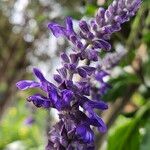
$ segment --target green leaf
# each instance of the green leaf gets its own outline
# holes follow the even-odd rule
[[[143,41],[149,45],[150,45],[150,31],[146,30],[146,32],[143,36]]]
[[[86,6],[85,15],[88,16],[93,16],[97,8],[95,5],[89,4]]]
[[[122,97],[122,95],[124,95],[125,90],[128,89],[129,85],[138,84],[140,82],[138,78],[135,74],[130,74],[125,72],[116,78],[111,79],[109,82],[109,83],[112,87],[103,97],[104,100],[107,101],[113,101],[117,99],[118,97]]]
[[[150,119],[149,119],[146,124],[144,129],[144,133],[145,133],[142,140],[140,148],[140,150],[149,150],[150,148]]]
[[[108,145],[107,150],[139,150],[140,140],[140,136],[138,128],[138,124],[136,123],[135,119],[127,119],[126,122],[123,123],[116,127],[116,125],[112,132],[111,131],[108,137]]]
[[[130,49],[130,53],[129,51],[125,57],[124,55],[124,58],[119,62],[121,63],[119,63],[121,67],[124,67],[132,63],[132,62],[135,57],[135,55],[136,51],[132,49],[131,51]]]
[[[110,130],[108,136],[108,143],[107,150],[140,150],[140,147],[141,135],[139,131],[140,127],[143,123],[143,120],[147,121],[149,117],[150,107],[150,103],[149,100],[146,104],[141,107],[140,108],[137,112],[134,118],[128,118],[121,116],[116,120],[115,124]],[[145,138],[143,138],[143,142],[144,144],[147,143],[148,145],[149,141],[150,140],[145,140],[148,138],[150,134],[147,134]],[[150,133],[150,128],[149,123],[148,121],[146,132]],[[145,147],[143,146],[141,145],[141,147]],[[147,115],[147,117],[144,116]],[[143,149],[146,150],[148,149]]]

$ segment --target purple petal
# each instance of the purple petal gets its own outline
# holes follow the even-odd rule
[[[95,37],[93,33],[92,32],[88,32],[87,34],[87,38],[91,40]]]
[[[58,94],[56,89],[52,84],[48,84],[47,89],[49,97],[53,104],[54,105],[57,103],[58,99]]]
[[[77,54],[73,53],[75,54],[70,54],[71,62],[73,63],[77,63],[78,59],[79,59]]]
[[[57,70],[60,75],[64,78],[68,77],[67,76],[67,72],[66,68],[62,67],[63,68],[57,69]]]
[[[99,17],[103,18],[105,13],[105,9],[101,7],[99,8],[97,13]]]
[[[72,71],[76,71],[76,64],[64,64],[64,66],[67,70],[68,69]]]
[[[89,107],[103,110],[108,109],[108,105],[105,103],[101,101],[99,102],[100,101],[95,101],[89,100],[84,104],[84,108],[87,108],[88,110]]]
[[[106,41],[101,39],[94,42],[94,47],[96,48],[100,48],[104,50],[109,51],[111,49],[111,45]]]
[[[79,34],[81,38],[86,39],[87,39],[87,38],[86,34],[81,31],[80,30]]]
[[[122,23],[123,21],[123,19],[119,16],[117,16],[113,19],[117,22]]]
[[[36,68],[33,68],[33,71],[37,78],[42,82],[48,81],[44,78],[44,77],[40,70]]]
[[[77,84],[76,84],[80,92],[84,95],[85,95],[89,96],[90,94],[90,88],[91,90],[90,84],[89,84],[86,82],[77,82]]]
[[[73,83],[73,81],[71,80],[66,80],[65,83],[67,88],[69,89],[74,86]]]
[[[74,33],[73,25],[72,18],[71,17],[67,17],[66,20],[66,28],[68,32],[68,34]]]
[[[62,53],[61,55],[61,59],[66,63],[69,63],[70,62],[69,58],[66,53]]]
[[[31,100],[36,107],[50,108],[51,106],[51,101],[46,97],[40,94],[35,94],[27,98],[30,103]]]
[[[35,88],[40,87],[40,84],[37,82],[29,80],[22,80],[18,82],[17,81],[16,86],[21,90],[25,90],[29,88]]]
[[[97,32],[98,26],[95,20],[91,20],[90,24],[93,30]]]
[[[100,92],[101,94],[105,94],[107,91],[107,90],[111,88],[111,85],[107,83],[102,81],[100,84]]]
[[[59,83],[62,83],[62,79],[60,75],[56,74],[54,74],[54,79],[57,83],[61,84]]]
[[[80,29],[84,32],[86,33],[90,32],[89,29],[89,27],[86,21],[82,20],[79,22]]]
[[[24,122],[24,124],[28,125],[32,125],[35,121],[35,120],[31,115],[30,117],[26,118]]]
[[[103,79],[104,77],[110,75],[108,73],[103,70],[102,70],[98,72],[97,72],[95,76],[95,79],[98,81],[103,81]]]
[[[95,72],[96,68],[94,67],[86,66],[81,67],[86,71],[88,75],[91,75]]]
[[[116,23],[110,27],[113,28],[111,30],[112,32],[116,32],[120,30],[121,30],[121,28],[120,23]]]
[[[93,142],[94,140],[94,134],[90,127],[83,125],[78,125],[76,129],[76,133],[79,139],[83,140],[85,142]]]
[[[62,99],[66,104],[70,104],[70,100],[71,102],[73,97],[73,92],[69,90],[65,90],[67,89],[63,90],[61,93],[62,95]]]
[[[94,61],[98,61],[98,52],[94,50],[88,50],[87,52],[87,56],[89,60]]]
[[[48,141],[48,142],[45,148],[45,150],[52,150],[53,146],[54,148],[54,143],[49,140]]]
[[[76,44],[78,40],[77,36],[73,34],[72,36],[72,33],[69,37],[70,41],[74,44]]]
[[[110,12],[108,8],[105,12],[105,19],[106,17],[109,21],[112,16],[111,12]]]
[[[63,145],[65,147],[67,147],[68,143],[67,136],[67,131],[65,127],[65,125],[64,125],[61,130],[60,133],[60,134],[62,138],[60,138],[60,142],[62,146]]]
[[[98,129],[99,129],[100,132],[105,133],[107,131],[107,127],[103,120],[97,115],[95,113],[95,116],[94,116],[97,121],[98,121],[99,125]]]
[[[77,67],[77,70],[80,76],[84,78],[86,78],[87,75],[86,70],[82,69],[84,68],[79,67],[78,69]]]
[[[108,108],[108,105],[102,101],[93,101],[88,98],[84,96],[80,97],[82,96],[79,97],[80,101],[80,105],[87,111],[92,114],[93,114],[93,110],[94,108],[99,109],[100,109],[104,110]]]
[[[107,128],[105,124],[101,118],[96,114],[95,113],[92,115],[93,116],[89,118],[89,123],[94,126],[98,127],[98,130],[103,133],[107,131]]]
[[[66,33],[66,29],[58,24],[54,23],[50,23],[49,22],[48,27],[52,32],[55,37],[63,36],[67,36]]]
[[[76,43],[76,47],[79,49],[83,49],[84,45],[83,44],[79,39]]]
[[[83,109],[87,111],[89,116],[90,116],[89,120],[87,121],[92,125],[98,127],[98,128],[101,132],[105,132],[106,130],[107,129],[105,124],[101,118],[94,112],[93,108],[104,109],[108,108],[107,107],[107,105],[104,105],[104,103],[99,102],[101,103],[95,102],[95,103],[87,98],[88,97],[81,96],[83,97],[79,96],[80,101],[79,102],[81,107],[83,107]]]

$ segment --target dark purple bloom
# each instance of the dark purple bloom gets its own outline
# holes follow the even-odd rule
[[[104,110],[108,108],[107,104],[102,101],[101,96],[111,87],[108,83],[104,81],[104,77],[109,75],[106,70],[114,66],[120,59],[123,55],[122,53],[114,54],[110,54],[110,53],[103,58],[99,58],[102,51],[106,52],[110,51],[111,47],[110,43],[108,41],[113,33],[121,29],[121,24],[129,20],[135,13],[138,9],[141,3],[141,0],[114,0],[112,4],[107,9],[99,8],[95,18],[93,18],[88,24],[88,21],[82,20],[79,21],[79,31],[75,32],[73,25],[73,21],[71,17],[66,17],[65,27],[55,23],[49,23],[48,27],[52,32],[55,37],[63,36],[67,38],[72,44],[73,53],[69,54],[63,53],[61,54],[62,66],[60,69],[57,69],[58,74],[54,74],[54,80],[58,83],[56,85],[46,80],[43,74],[38,69],[34,68],[33,71],[35,75],[39,81],[23,80],[18,82],[16,85],[19,89],[24,90],[31,88],[39,88],[45,92],[43,95],[39,94],[35,94],[28,97],[28,101],[33,103],[35,106],[45,108],[45,109],[54,108],[59,111],[59,122],[54,125],[49,134],[48,143],[45,150],[71,150],[75,149],[82,150],[94,150],[94,133],[91,127],[92,126],[96,127],[100,132],[106,132],[107,128],[105,124],[95,111],[95,109]],[[80,75],[79,79],[74,80],[74,75],[76,74]],[[80,65],[80,61],[87,61],[86,65]],[[84,111],[82,111],[78,108],[82,107]],[[101,60],[101,64],[97,64],[100,62],[97,60]],[[92,62],[96,63],[93,67]]]
[[[73,24],[72,19],[71,17],[67,17],[66,20],[66,27],[63,27],[55,23],[50,23],[49,22],[48,27],[52,32],[55,37],[63,36],[67,37],[67,39],[73,43],[76,47],[80,49],[83,48],[83,45],[80,38],[75,32],[73,28]]]
[[[60,24],[53,23],[49,23],[48,28],[51,29],[52,33],[55,35],[53,36],[59,37],[60,36],[64,36],[68,37],[71,35],[69,34],[74,34],[73,23],[72,22],[72,18],[71,17],[67,17],[66,20],[66,28],[59,25]]]

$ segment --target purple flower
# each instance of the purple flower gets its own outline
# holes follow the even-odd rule
[[[29,116],[29,117],[25,119],[24,123],[27,125],[32,125],[35,121],[35,119],[31,116]]]
[[[50,23],[49,22],[48,27],[52,32],[55,37],[63,36],[67,37],[67,39],[73,43],[77,48],[82,48],[83,46],[82,42],[79,40],[81,40],[80,38],[75,32],[73,28],[73,24],[72,19],[71,17],[67,17],[66,20],[66,27],[61,26],[58,24],[54,23]]]
[[[44,91],[43,95],[38,93],[30,96],[27,99],[28,101],[33,103],[36,107],[41,107],[47,109],[54,108],[58,111],[59,115],[59,122],[54,125],[49,134],[48,143],[45,150],[53,150],[57,149],[64,150],[70,150],[74,149],[83,150],[94,150],[94,133],[91,127],[92,126],[96,127],[100,132],[106,132],[107,128],[105,124],[95,111],[95,109],[101,110],[105,111],[108,107],[106,103],[101,100],[101,96],[106,93],[110,85],[104,81],[104,77],[109,75],[106,70],[107,69],[117,63],[122,56],[121,53],[117,59],[117,55],[109,55],[109,57],[106,55],[103,59],[98,57],[102,50],[106,53],[111,50],[111,46],[108,41],[113,33],[121,29],[121,24],[129,20],[135,13],[138,9],[141,3],[141,0],[114,0],[112,4],[107,9],[99,8],[95,18],[90,21],[90,23],[85,20],[79,20],[79,31],[75,32],[73,25],[73,21],[71,17],[66,17],[65,27],[55,23],[49,23],[48,27],[52,32],[55,37],[63,36],[67,38],[72,44],[72,48],[73,52],[70,54],[63,53],[60,55],[62,66],[61,68],[57,69],[58,74],[54,74],[54,80],[56,81],[56,85],[46,80],[44,76],[41,71],[35,68],[33,70],[34,75],[36,76],[39,81],[23,80],[15,84],[21,90],[25,90],[31,88],[39,88]],[[80,61],[87,61],[86,65],[80,65]],[[74,75],[76,74],[80,75],[78,79],[74,80]],[[84,111],[79,110],[80,106]],[[102,60],[100,65],[98,60]],[[93,67],[92,62],[94,62],[94,66]]]

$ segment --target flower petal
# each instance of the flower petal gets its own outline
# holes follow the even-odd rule
[[[94,47],[96,48],[100,48],[104,50],[109,51],[111,49],[111,45],[106,41],[101,39],[98,40],[94,42]]]
[[[98,61],[98,52],[96,50],[92,49],[90,50],[89,50],[85,53],[87,53],[87,58],[92,61]]]
[[[72,18],[71,17],[67,17],[66,20],[66,28],[68,32],[68,34],[74,33],[73,24]]]
[[[96,114],[92,117],[96,119],[98,124],[99,124],[98,130],[101,132],[103,132],[103,133],[107,131],[107,127],[103,120]]]
[[[31,100],[36,107],[50,108],[52,105],[51,106],[51,101],[46,97],[40,94],[35,94],[27,98],[30,103]]]
[[[67,89],[64,90],[61,92],[63,101],[67,104],[70,104],[70,100],[71,102],[73,97],[73,92],[69,90],[65,90]]]
[[[40,83],[30,80],[22,80],[18,82],[17,81],[16,86],[21,90],[25,90],[29,88],[35,88],[40,87]]]
[[[48,27],[52,32],[55,37],[64,36],[66,36],[66,31],[65,27],[60,26],[59,24],[54,23],[50,23],[49,22]]]
[[[103,81],[103,79],[104,77],[110,75],[108,73],[103,70],[101,70],[97,72],[95,76],[95,79],[98,81]]]
[[[84,107],[86,108],[87,107],[88,108],[89,107],[103,110],[108,109],[108,105],[105,103],[101,101],[97,101],[87,100],[89,101],[85,102]]]
[[[86,66],[82,66],[82,68],[86,71],[89,76],[93,74],[91,73],[94,73],[96,69],[95,67]]]
[[[56,74],[55,73],[53,77],[56,82],[60,84],[60,82],[61,84],[63,80],[62,79],[60,75]]]
[[[77,70],[80,76],[84,78],[86,78],[87,74],[86,69],[85,71],[82,67],[78,67]]]
[[[63,68],[57,69],[57,72],[62,76],[60,77],[66,78],[67,76],[67,72],[66,68],[62,67]]]
[[[58,95],[57,90],[54,86],[53,84],[48,84],[47,88],[48,94],[49,97],[52,102],[52,103],[55,107],[56,102],[57,104],[58,99]]]
[[[81,139],[85,142],[93,142],[94,140],[94,134],[90,127],[89,127],[85,125],[78,125],[76,129],[76,133],[79,139]]]
[[[62,60],[66,63],[70,63],[70,61],[68,55],[65,53],[63,53],[60,55]]]
[[[39,69],[35,68],[33,68],[33,71],[36,77],[42,82],[43,82],[47,81]]]
[[[27,125],[32,125],[35,121],[35,119],[31,116],[28,117],[24,120],[24,124]]]
[[[81,94],[82,93],[84,95],[90,96],[88,95],[90,95],[90,91],[91,87],[89,83],[80,81],[81,82],[77,82],[76,85],[78,88]]]
[[[85,33],[89,33],[90,32],[89,27],[89,26],[86,21],[82,20],[79,22],[80,29]]]

